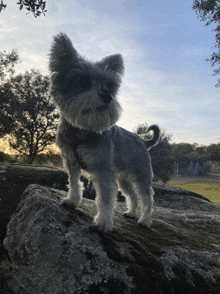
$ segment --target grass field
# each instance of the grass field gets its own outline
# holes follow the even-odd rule
[[[177,185],[177,180],[173,178],[168,183],[180,188],[186,189],[200,194],[212,201],[214,203],[218,205],[220,205],[220,180],[202,178],[192,181],[192,178],[184,178],[184,177],[178,179],[178,183]]]

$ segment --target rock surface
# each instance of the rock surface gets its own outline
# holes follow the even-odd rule
[[[159,183],[155,182],[154,184],[153,182],[153,188],[156,196],[157,195],[175,195],[188,196],[192,196],[197,198],[202,199],[206,201],[211,202],[210,200],[199,194],[188,190],[176,187],[172,185],[163,183]]]
[[[153,224],[151,230],[140,226],[132,219],[123,218],[122,213],[126,210],[125,203],[117,203],[115,211],[113,232],[106,234],[90,231],[89,227],[96,212],[95,202],[84,198],[78,210],[66,209],[59,205],[66,192],[31,184],[23,194],[22,200],[7,227],[7,233],[4,243],[9,255],[9,259],[5,258],[1,264],[1,270],[4,274],[4,278],[9,288],[15,293],[29,294],[100,293],[136,293],[161,294],[220,293],[220,207],[202,199],[196,198],[196,203],[189,197],[187,206],[183,196],[177,202],[182,204],[175,205],[175,209],[156,206],[153,215]],[[168,201],[174,204],[174,199]],[[187,210],[182,210],[184,204]],[[159,200],[155,201],[160,205]]]
[[[66,186],[68,182],[68,175],[63,171],[56,168],[51,167],[47,167],[15,164],[1,163],[0,161],[0,224],[7,224],[12,214],[15,210],[17,206],[20,201],[20,198],[24,190],[31,184],[39,184],[43,186],[51,187],[62,190],[66,190]]]

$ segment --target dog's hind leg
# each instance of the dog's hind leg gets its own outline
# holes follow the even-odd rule
[[[68,172],[69,178],[69,187],[68,196],[62,200],[62,205],[74,208],[78,207],[82,197],[82,185],[79,179],[81,174],[81,171],[78,165],[75,161],[74,156],[70,153],[69,152],[68,157],[64,157],[63,160],[64,165]]]
[[[138,221],[138,223],[149,228],[151,227],[152,223],[151,219],[151,215],[153,211],[153,198],[154,192],[151,186],[151,184],[147,184],[147,182],[140,182],[136,184],[137,190],[141,200],[141,205],[140,207],[141,215]]]
[[[128,210],[122,215],[126,216],[124,217],[137,218],[137,214],[138,202],[137,194],[135,190],[135,188],[132,182],[125,176],[120,176],[118,181],[119,183],[119,185],[123,193],[126,198],[126,202]]]
[[[96,203],[98,211],[98,212],[94,219],[94,226],[98,228],[99,230],[104,231],[111,231],[113,226],[113,213],[115,201],[118,189],[117,190],[116,176],[114,173],[108,172],[102,172],[104,171],[97,173],[92,175],[92,181],[97,194],[96,199]]]

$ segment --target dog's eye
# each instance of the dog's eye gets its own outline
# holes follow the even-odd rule
[[[113,87],[113,83],[109,82],[107,82],[106,85],[107,88],[110,89]]]
[[[106,82],[106,86],[110,92],[111,92],[115,91],[118,87],[116,83],[112,81],[108,81],[110,82]]]
[[[79,82],[81,89],[86,90],[88,90],[91,86],[92,84],[90,78],[88,76],[85,76],[81,77]]]

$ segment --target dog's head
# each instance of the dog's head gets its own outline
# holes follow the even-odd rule
[[[51,72],[50,93],[54,100],[55,104],[59,107],[65,118],[72,126],[97,132],[101,132],[107,129],[116,123],[120,116],[121,108],[116,98],[116,95],[120,85],[124,69],[122,56],[118,54],[106,57],[100,61],[95,63],[90,62],[81,57],[73,46],[71,41],[65,34],[61,33],[54,37],[54,41],[51,48],[49,64],[49,68]]]

